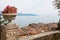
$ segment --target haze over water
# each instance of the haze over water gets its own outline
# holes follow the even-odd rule
[[[56,22],[56,24],[59,20],[58,15],[42,15],[42,14],[38,16],[17,16],[15,20],[13,22],[18,24],[16,25],[22,26],[22,27],[27,25],[31,23],[51,23]]]

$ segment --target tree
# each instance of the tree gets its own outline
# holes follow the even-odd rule
[[[59,9],[60,9],[60,0],[56,0],[53,2],[56,8]]]
[[[59,14],[60,12],[60,0],[54,0],[54,2],[53,2],[55,7],[59,10]],[[60,18],[59,21],[57,30],[60,30]],[[59,15],[60,17],[60,14]]]

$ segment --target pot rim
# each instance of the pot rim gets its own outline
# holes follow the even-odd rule
[[[17,15],[17,13],[3,13],[2,16],[5,15]]]

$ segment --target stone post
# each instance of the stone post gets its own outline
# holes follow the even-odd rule
[[[18,38],[17,33],[18,28],[16,24],[9,23],[9,24],[1,26],[1,40],[18,40],[17,36]]]

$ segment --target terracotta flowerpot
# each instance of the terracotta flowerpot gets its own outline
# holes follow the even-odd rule
[[[7,21],[10,22],[15,19],[17,14],[15,13],[3,13],[2,15],[5,20],[9,20]]]

